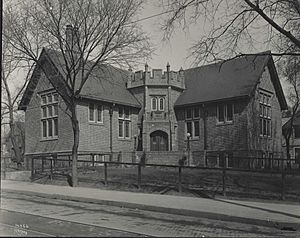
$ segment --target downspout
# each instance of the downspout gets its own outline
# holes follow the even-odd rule
[[[113,112],[113,108],[115,105],[116,104],[111,104],[113,105],[109,108],[110,124],[110,147],[111,159],[112,161],[112,154],[113,150],[112,143],[112,120]]]
[[[204,103],[203,105],[202,103],[203,115],[203,134],[204,148],[204,152],[205,166],[207,166],[207,153],[206,155],[207,151],[207,131],[206,118],[207,114],[206,116],[207,113],[205,107]]]
[[[168,150],[172,151],[172,125],[171,120],[170,105],[170,77],[169,79],[170,66],[168,62],[167,64],[167,74],[168,90],[168,110],[169,120],[170,140],[170,149]]]
[[[205,106],[206,105],[202,104],[203,112],[203,120],[204,132],[203,130],[204,134],[203,132],[204,146],[204,150],[207,150],[207,129],[206,120],[206,116],[207,112],[206,111]]]

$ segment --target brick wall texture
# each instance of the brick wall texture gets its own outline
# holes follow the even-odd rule
[[[217,103],[213,103],[194,105],[200,107],[200,125],[199,138],[191,139],[190,144],[191,152],[191,159],[193,164],[204,165],[204,150],[218,151],[223,150],[246,151],[255,150],[274,151],[278,152],[281,151],[281,114],[280,106],[271,80],[267,66],[264,72],[250,99],[230,100],[234,105],[233,123],[221,125],[217,124]],[[138,156],[131,153],[138,142],[134,140],[134,136],[139,134],[139,127],[138,117],[140,109],[131,107],[131,114],[130,139],[122,139],[118,137],[118,108],[120,105],[112,105],[111,103],[96,101],[82,100],[78,102],[77,110],[80,132],[80,136],[79,151],[96,152],[110,152],[110,137],[112,137],[112,152],[122,152],[122,157],[116,155],[114,159],[122,158],[122,162],[131,162],[137,160]],[[174,111],[174,104],[181,92],[172,88],[152,86],[147,88],[143,86],[136,88],[130,89],[142,106],[145,102],[145,113],[151,112],[150,95],[166,95],[166,111],[168,103],[167,98],[169,89],[170,99],[170,111],[171,125],[168,120],[162,121],[155,121],[144,118],[143,127],[143,150],[150,151],[150,135],[153,131],[160,130],[166,132],[170,139],[170,128],[172,135],[172,147],[175,152],[155,152],[147,153],[146,161],[150,163],[177,164],[179,160],[187,150],[186,127],[184,112],[185,108],[179,108]],[[25,149],[27,154],[49,152],[71,151],[73,140],[73,135],[71,121],[66,112],[66,106],[60,98],[58,116],[59,132],[58,139],[45,141],[41,140],[41,100],[39,93],[53,88],[44,75],[42,74],[39,80],[35,91],[28,106],[25,114],[26,142]],[[272,113],[272,138],[259,137],[259,89],[264,89],[272,93],[271,101]],[[88,106],[90,102],[103,105],[103,123],[92,123],[88,121],[89,111]],[[113,106],[112,127],[112,134],[110,130],[110,120],[109,109]],[[204,147],[204,140],[205,130],[206,134],[207,148]]]

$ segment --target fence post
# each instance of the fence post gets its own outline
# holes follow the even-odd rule
[[[108,163],[104,162],[104,177],[105,175],[104,180],[104,184],[106,187],[108,183],[107,182],[107,164]]]
[[[92,162],[92,166],[94,169],[95,165],[95,157],[94,159],[95,155],[93,154],[91,154]]]
[[[34,174],[34,157],[32,157],[31,160],[31,180],[33,180]]]
[[[178,169],[178,189],[179,193],[182,193],[182,166],[179,166]]]
[[[44,158],[42,156],[42,172],[44,172]]]
[[[222,173],[222,180],[223,184],[222,182],[223,187],[222,190],[223,196],[226,196],[226,169],[224,166]]]
[[[140,191],[141,187],[141,164],[138,164],[138,188]]]
[[[69,164],[69,167],[71,167],[71,158],[69,154],[68,157],[69,162],[68,160]]]
[[[50,180],[54,179],[53,178],[53,160],[51,157],[50,162]]]
[[[282,170],[282,172],[281,176],[282,174],[281,179],[282,177],[281,182],[281,199],[284,200],[285,200],[285,172],[286,171]]]

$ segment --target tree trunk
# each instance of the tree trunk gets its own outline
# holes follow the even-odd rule
[[[14,150],[17,166],[19,168],[20,168],[22,160],[22,158],[19,146],[17,142],[16,137],[14,121],[13,112],[13,108],[10,108],[9,110],[9,114],[10,122],[9,120],[10,130],[10,137],[12,145]]]
[[[290,158],[291,160],[290,149],[290,138],[286,138],[286,146],[287,160],[287,167],[290,168],[291,167]]]
[[[78,156],[79,138],[79,124],[77,118],[76,108],[76,104],[74,103],[73,103],[70,109],[71,109],[72,117],[71,119],[72,121],[73,135],[74,137],[72,151],[72,187],[76,187],[78,186],[78,182],[77,163]]]
[[[14,108],[13,101],[11,95],[11,94],[7,81],[7,79],[3,73],[2,71],[2,81],[7,94],[7,101],[9,113],[9,119],[10,133],[10,137],[11,141],[14,151],[18,168],[21,166],[22,158],[19,146],[16,140],[15,130],[14,119]]]

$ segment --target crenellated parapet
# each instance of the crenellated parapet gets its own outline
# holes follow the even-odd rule
[[[153,69],[152,72],[148,71],[148,66],[146,63],[145,67],[145,71],[141,70],[139,71],[133,72],[129,69],[129,75],[128,79],[127,86],[128,89],[142,86],[170,86],[182,89],[185,89],[185,87],[184,72],[182,68],[178,71],[170,71],[170,67],[171,66],[167,65],[167,71],[163,71],[162,69]]]

